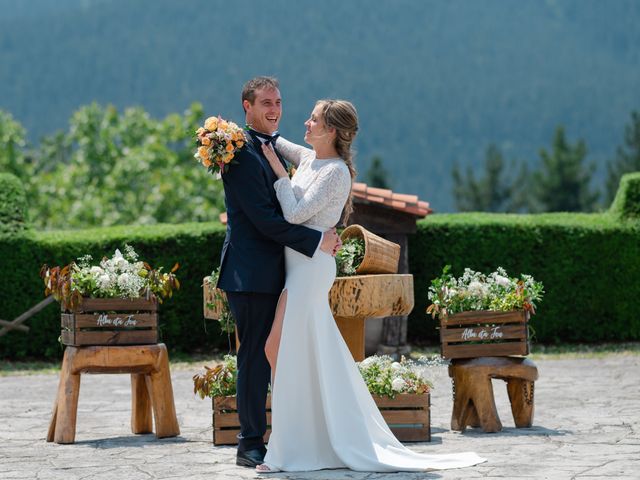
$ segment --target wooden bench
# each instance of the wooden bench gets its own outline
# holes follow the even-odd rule
[[[75,438],[77,410],[81,373],[131,373],[132,399],[131,429],[134,434],[153,433],[152,412],[158,438],[178,436],[180,432],[176,416],[167,350],[165,344],[151,345],[67,347],[64,353],[57,396],[55,401],[46,441],[64,444],[74,443]]]
[[[515,357],[480,357],[482,358],[452,360],[449,370],[449,375],[452,379],[454,391],[454,403],[451,424],[452,430],[464,431],[467,426],[480,427],[486,432],[498,432],[502,430],[502,425],[497,413],[493,392],[492,379],[501,379],[507,382],[507,390],[516,427],[521,428],[531,427],[533,421],[534,407],[534,383],[538,376],[537,368],[531,360]]]

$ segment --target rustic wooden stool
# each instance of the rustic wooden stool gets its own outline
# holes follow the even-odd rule
[[[64,353],[57,396],[53,408],[52,416],[46,440],[64,444],[73,443],[75,439],[77,410],[81,373],[131,373],[132,399],[131,429],[134,434],[152,433],[153,427],[151,414],[153,410],[157,438],[177,436],[180,432],[176,416],[167,350],[164,344],[151,345],[67,347]]]
[[[508,357],[481,357],[481,358],[453,360],[449,368],[449,375],[452,379],[454,391],[454,403],[451,424],[452,430],[464,431],[467,426],[481,427],[484,432],[497,432],[502,430],[502,425],[497,413],[491,379],[496,378],[501,379],[507,382],[507,390],[516,427],[521,428],[531,427],[533,421],[534,407],[534,383],[538,376],[537,368],[532,361],[524,358]]]

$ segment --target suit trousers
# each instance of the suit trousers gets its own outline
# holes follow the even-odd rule
[[[239,436],[238,452],[264,448],[263,437],[266,431],[266,412],[265,408],[271,372],[264,350],[266,341],[271,330],[278,301],[280,295],[263,293],[243,292],[226,292],[231,312],[235,319],[240,346],[237,356],[238,375],[237,380],[237,406],[241,428]]]

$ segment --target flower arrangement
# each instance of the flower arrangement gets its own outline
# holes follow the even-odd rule
[[[402,356],[401,362],[395,362],[388,356],[371,356],[357,364],[370,392],[375,395],[386,396],[393,398],[399,393],[412,393],[417,394],[428,393],[432,387],[431,383],[424,378],[424,370],[431,367],[443,365],[443,360],[438,355],[431,358],[422,357],[416,361],[408,360]],[[232,355],[226,355],[222,363],[214,368],[205,367],[204,373],[194,375],[194,393],[202,397],[232,396],[236,394],[236,386],[237,370],[236,357]]]
[[[375,355],[365,359],[357,364],[361,374],[370,392],[376,395],[394,397],[398,394],[404,393],[421,394],[428,393],[432,387],[431,383],[423,377],[424,368],[442,365],[442,360],[437,356],[430,358],[422,357],[417,361],[409,360],[402,356],[400,362],[394,361],[390,356],[379,356]]]
[[[214,302],[207,302],[207,308],[211,309],[215,308],[217,304],[220,309],[218,321],[220,322],[221,331],[231,335],[235,330],[235,320],[231,312],[227,298],[221,290],[215,287],[218,281],[220,271],[219,267],[208,277],[207,277],[210,287],[213,291],[213,298]]]
[[[180,284],[174,273],[180,267],[177,262],[169,273],[162,273],[162,267],[156,270],[147,263],[139,260],[136,252],[130,245],[124,245],[124,254],[117,248],[111,258],[104,257],[98,265],[90,265],[92,258],[89,254],[84,256],[64,267],[49,267],[45,264],[41,269],[40,275],[45,285],[45,295],[51,295],[62,304],[63,309],[71,310],[76,308],[83,297],[102,298],[138,298],[149,295],[155,295],[161,303],[164,298],[170,298],[175,290],[180,289]]]
[[[197,150],[194,156],[201,164],[207,168],[209,172],[215,174],[217,178],[221,178],[221,174],[226,172],[236,153],[244,146],[246,139],[243,129],[233,122],[225,120],[219,117],[210,117],[205,120],[204,126],[196,129]]]
[[[353,237],[346,240],[343,245],[336,255],[337,276],[350,276],[356,274],[356,270],[360,265],[364,257],[365,251],[365,246],[364,239]]]
[[[225,355],[222,363],[213,368],[205,367],[205,373],[193,375],[194,389],[194,394],[198,394],[203,399],[207,397],[232,396],[236,394],[237,366],[237,360],[235,355]]]
[[[486,275],[467,268],[461,277],[455,278],[450,272],[451,266],[447,265],[443,270],[442,275],[431,282],[427,298],[432,302],[426,311],[434,317],[450,315],[466,311],[490,310],[499,311],[524,310],[534,314],[536,309],[536,302],[540,302],[545,291],[542,283],[534,280],[533,276],[521,274],[520,278],[510,278],[504,268],[498,267],[496,271]]]

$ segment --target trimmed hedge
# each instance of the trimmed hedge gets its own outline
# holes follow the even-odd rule
[[[610,209],[611,213],[621,219],[640,219],[640,172],[636,172],[623,175],[621,179],[619,188]]]
[[[565,341],[586,342],[640,340],[640,317],[637,313],[637,300],[640,296],[640,224],[636,222],[619,222],[613,214],[565,214],[516,215],[470,213],[433,215],[418,223],[418,232],[409,240],[410,267],[415,283],[415,307],[409,322],[409,340],[415,342],[429,340],[438,341],[437,321],[426,315],[427,292],[431,279],[440,275],[445,264],[451,264],[453,275],[460,275],[466,267],[487,273],[502,265],[512,277],[526,272],[544,283],[546,294],[531,322],[537,342],[550,343]]]
[[[182,288],[163,304],[160,311],[160,338],[174,351],[210,351],[215,347],[226,348],[227,336],[221,334],[217,322],[203,319],[202,279],[218,265],[225,229],[219,222],[176,225],[159,225],[144,227],[115,227],[73,231],[28,232],[0,239],[0,318],[11,320],[43,299],[44,286],[39,276],[40,267],[45,263],[50,266],[67,264],[88,252],[97,260],[128,243],[134,247],[142,259],[156,267],[164,266],[165,271],[179,261],[180,267],[176,273]],[[61,356],[62,348],[58,341],[60,333],[60,313],[58,304],[54,303],[24,323],[31,328],[28,333],[13,331],[0,338],[0,358],[21,358],[25,357],[56,358]]]
[[[437,322],[426,315],[427,290],[431,280],[440,274],[445,264],[451,264],[455,275],[461,274],[465,267],[487,272],[501,265],[512,275],[528,273],[545,284],[546,296],[532,322],[538,342],[578,341],[582,342],[640,340],[640,321],[635,304],[640,295],[640,222],[630,221],[620,222],[614,214],[560,214],[518,215],[470,213],[433,215],[418,223],[418,232],[410,238],[410,270],[414,275],[416,305],[409,321],[409,340],[414,343],[438,342]],[[227,336],[220,333],[217,322],[203,320],[201,280],[218,265],[225,229],[218,223],[99,228],[87,230],[42,232],[26,231],[0,237],[0,318],[11,320],[43,299],[43,286],[38,274],[42,264],[64,265],[87,253],[98,259],[129,242],[151,266],[171,268],[177,260],[181,266],[177,273],[183,287],[161,307],[161,339],[174,351],[195,352],[227,347]],[[60,358],[63,350],[57,340],[60,333],[59,309],[55,303],[33,317],[26,323],[30,328],[29,334],[13,331],[0,338],[0,358]]]
[[[6,173],[0,173],[0,236],[15,234],[26,228],[26,217],[27,207],[26,194],[23,186],[21,182],[16,176]]]

